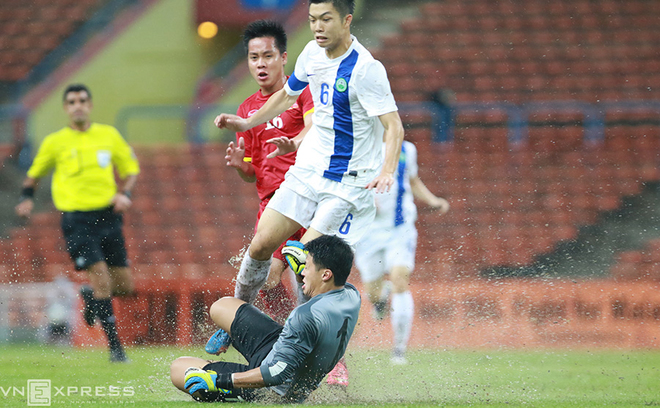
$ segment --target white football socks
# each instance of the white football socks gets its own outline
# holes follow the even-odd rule
[[[260,261],[254,259],[250,257],[249,247],[242,261],[236,280],[235,293],[234,297],[238,298],[248,303],[253,303],[256,298],[259,291],[267,280],[271,263],[271,259]]]
[[[410,290],[402,293],[392,293],[391,310],[391,321],[394,334],[394,349],[402,353],[405,352],[410,335],[412,327],[414,312],[414,301]]]

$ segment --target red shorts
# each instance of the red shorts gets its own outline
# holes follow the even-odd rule
[[[286,262],[281,252],[287,240],[294,240],[299,241],[307,230],[305,228],[301,228],[297,231],[281,244],[275,252],[274,252],[273,256],[278,259],[286,263]],[[257,218],[254,229],[256,234],[257,226],[260,218],[267,205],[271,198],[266,198],[260,202],[260,206]]]

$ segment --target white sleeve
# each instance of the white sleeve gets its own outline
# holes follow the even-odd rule
[[[354,83],[356,87],[359,101],[370,117],[380,116],[387,113],[394,112],[398,110],[393,96],[384,66],[378,60],[371,60],[365,64],[365,67],[360,72]]]
[[[408,141],[404,141],[406,151],[407,169],[408,167],[409,178],[415,178],[418,174],[417,150],[414,144]]]
[[[303,50],[297,59],[296,62],[294,71],[285,84],[284,88],[286,93],[289,95],[300,95],[308,84],[308,78],[306,68],[309,51],[308,53],[309,43]]]

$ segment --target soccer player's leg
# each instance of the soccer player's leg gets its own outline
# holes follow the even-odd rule
[[[413,224],[406,224],[396,229],[390,249],[387,253],[387,264],[390,268],[390,279],[393,285],[393,291],[391,303],[391,322],[394,334],[394,347],[391,361],[395,364],[406,363],[405,354],[412,327],[414,314],[414,301],[409,286],[410,275],[414,269],[415,254],[417,241],[417,232]]]
[[[108,225],[107,230],[107,236],[102,242],[101,248],[108,266],[112,284],[111,288],[112,292],[112,296],[126,297],[134,295],[135,287],[131,269],[128,262],[128,257],[122,229],[122,218],[118,215],[113,214],[107,221]]]
[[[407,266],[396,266],[391,270],[390,275],[393,287],[391,310],[391,322],[394,334],[394,346],[392,356],[392,363],[397,364],[401,364],[406,363],[405,354],[412,327],[414,314],[414,301],[409,286],[409,281],[410,271]]]
[[[117,297],[130,297],[135,295],[135,287],[131,268],[127,266],[109,266],[109,271],[112,282],[112,296]]]
[[[214,322],[219,326],[220,330],[231,335],[231,342],[235,348],[248,362],[247,369],[258,367],[271,350],[273,345],[277,340],[282,330],[283,326],[277,323],[255,307],[239,299],[231,297],[222,297],[211,306],[209,313]],[[214,366],[209,369],[219,372],[223,368]],[[233,370],[232,372],[245,370]],[[208,370],[209,366],[203,369]]]
[[[267,279],[271,263],[271,256],[283,241],[301,227],[298,223],[276,211],[267,207],[260,219],[256,233],[242,261],[236,281],[235,297],[243,300],[248,303],[252,303],[255,299],[258,292]]]
[[[277,322],[283,324],[290,313],[297,304],[297,298],[289,289],[285,283],[284,274],[291,274],[292,273],[287,266],[286,262],[282,260],[281,249],[278,249],[274,255],[267,281],[258,294],[262,304],[262,310]]]
[[[96,315],[100,321],[104,332],[108,340],[110,355],[111,362],[126,362],[127,358],[120,341],[116,328],[116,320],[113,309],[111,293],[111,280],[107,264],[103,260],[95,263],[88,268],[90,283],[94,290],[95,306]]]
[[[217,355],[225,352],[231,344],[231,326],[235,318],[236,313],[239,307],[246,303],[242,300],[234,297],[223,297],[215,302],[210,308],[209,313],[210,317],[219,328],[211,337],[207,342],[205,347],[205,351],[210,354]]]
[[[62,218],[62,230],[66,245],[66,249],[74,265],[76,271],[82,271],[86,270],[94,263],[102,260],[101,251],[94,241],[88,238],[93,235],[90,227],[90,223],[86,221],[84,213],[80,213],[64,212]],[[90,326],[94,326],[96,319],[96,314],[95,285],[83,285],[80,289],[80,294],[83,301],[83,308],[82,312],[84,321]]]
[[[359,272],[370,302],[373,306],[372,315],[375,320],[381,320],[385,318],[389,311],[389,293],[391,290],[391,283],[383,278],[388,273],[385,254],[388,248],[388,243],[391,238],[389,231],[385,231],[378,229],[372,230],[361,239],[356,247],[355,262],[357,268]]]
[[[389,301],[390,303],[390,294],[392,290],[392,283],[381,275],[374,280],[364,283],[369,299],[373,306],[372,317],[376,320],[383,320],[388,314],[390,310]]]
[[[92,287],[88,285],[82,285],[80,289],[80,294],[83,301],[83,308],[82,312],[85,323],[89,326],[94,326],[96,319],[95,306],[94,291]]]
[[[171,363],[170,370],[170,377],[173,385],[181,391],[186,392],[184,384],[186,384],[184,380],[185,376],[184,374],[187,369],[191,367],[195,367],[202,369],[210,362],[207,360],[195,357],[179,357]]]

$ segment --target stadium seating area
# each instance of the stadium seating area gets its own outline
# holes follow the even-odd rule
[[[622,281],[634,281],[640,279],[650,279],[656,281],[660,281],[660,239],[654,239],[647,242],[644,248],[640,250],[634,250],[622,252],[618,255],[617,259],[611,270],[612,276],[616,279]]]
[[[496,265],[515,266],[529,265],[536,256],[552,251],[559,242],[576,238],[579,227],[596,222],[600,213],[618,208],[624,196],[638,193],[645,181],[658,180],[657,159],[660,148],[657,110],[602,108],[605,132],[600,141],[585,141],[586,114],[578,111],[569,113],[552,105],[529,112],[527,137],[514,144],[508,137],[506,106],[555,101],[580,101],[594,104],[635,100],[660,100],[660,57],[655,46],[660,40],[657,28],[660,12],[652,1],[638,0],[623,3],[614,1],[500,2],[452,0],[422,4],[420,17],[402,23],[401,32],[388,38],[375,54],[386,66],[398,102],[429,102],[440,92],[454,96],[458,104],[490,102],[495,108],[461,109],[456,116],[453,143],[435,143],[430,126],[433,114],[421,108],[403,111],[408,138],[418,144],[421,176],[433,190],[449,199],[453,208],[444,219],[422,209],[418,259],[419,279],[474,277],[482,270]],[[442,267],[427,262],[431,260],[445,260]]]
[[[33,67],[37,65],[47,54],[53,50],[83,22],[104,4],[108,0],[4,0],[0,10],[0,81],[11,82],[23,79]]]
[[[656,52],[660,34],[657,29],[659,14],[656,2],[649,0],[634,0],[623,2],[612,0],[597,1],[583,0],[489,2],[485,0],[448,0],[427,3],[421,6],[420,17],[404,22],[400,34],[387,38],[377,57],[386,65],[398,101],[427,101],[429,93],[442,88],[453,89],[459,101],[505,101],[516,103],[538,100],[580,99],[585,101],[660,98],[660,61]]]
[[[596,223],[601,212],[616,209],[624,196],[638,193],[645,181],[660,179],[656,161],[660,145],[656,111],[610,109],[605,114],[605,135],[601,142],[584,142],[584,113],[568,113],[552,108],[530,112],[528,132],[524,140],[512,144],[508,134],[506,113],[497,109],[459,112],[452,143],[434,142],[429,111],[404,110],[408,138],[418,145],[421,176],[433,191],[451,200],[451,213],[441,218],[421,206],[417,280],[472,278],[488,267],[528,265],[539,255],[552,251],[558,243],[575,238],[580,226]],[[614,1],[499,2],[496,6],[485,0],[451,0],[422,4],[419,18],[402,23],[401,33],[385,40],[383,49],[374,53],[387,67],[398,102],[428,102],[436,91],[449,89],[460,103],[484,101],[521,104],[537,101],[581,100],[589,103],[660,98],[660,58],[658,54],[660,9],[648,0]],[[227,261],[239,254],[251,235],[257,204],[254,186],[243,182],[224,166],[223,146],[144,147],[138,150],[143,170],[132,211],[127,215],[127,240],[138,278],[160,276],[166,279],[205,277],[223,272],[234,273]],[[70,267],[60,239],[57,214],[37,214],[29,227],[13,231],[12,240],[0,241],[4,261],[0,266],[0,281],[46,280]],[[90,11],[97,1],[60,1],[62,8],[85,7]],[[22,10],[22,3],[16,2],[14,10]]]

